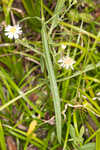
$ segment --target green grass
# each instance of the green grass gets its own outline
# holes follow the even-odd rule
[[[0,3],[0,45],[0,149],[5,150],[8,148],[7,137],[11,136],[14,140],[17,150],[30,150],[30,146],[39,150],[60,150],[99,150],[100,122],[99,124],[100,110],[100,51],[99,53],[100,45],[100,17],[96,16],[100,7],[100,5],[96,5],[96,1],[88,0],[53,0],[47,0],[47,2],[42,0],[34,1],[36,0],[20,0],[18,4],[17,2],[12,0],[8,1],[1,0]],[[14,25],[14,23],[18,23],[22,28],[23,32],[19,39],[15,40],[14,39],[10,40],[5,34],[5,26],[9,25]],[[75,60],[74,69],[62,67],[57,61],[65,56],[68,56]],[[27,133],[31,123],[34,119],[37,122],[33,132],[28,137]],[[63,45],[67,46],[64,48],[61,46]]]

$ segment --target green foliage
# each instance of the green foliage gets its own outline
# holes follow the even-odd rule
[[[70,135],[73,140],[73,144],[74,142],[75,147],[79,147],[77,146],[80,145],[79,148],[83,143],[83,137],[84,131],[84,127],[81,127],[80,132],[78,136],[76,135],[75,130],[71,124],[70,126]]]
[[[10,12],[13,2],[13,0],[5,0],[7,1],[3,0],[2,0],[3,10],[4,10],[5,20],[6,24],[10,24]]]
[[[76,9],[72,9],[68,14],[69,21],[70,20],[78,23],[80,20],[86,23],[91,23],[93,20],[93,16],[91,14],[87,13],[79,13]]]
[[[28,21],[34,31],[40,32],[41,24],[37,19],[38,16],[40,19],[40,11],[41,5],[40,4],[40,0],[36,1],[38,0],[34,1],[36,0],[30,0],[30,3],[29,0],[22,0],[22,2],[26,11],[28,16],[31,17],[35,17],[33,18],[32,19]]]
[[[84,127],[82,126],[79,133],[79,136],[77,136],[75,130],[71,124],[70,129],[70,135],[72,139],[72,144],[75,149],[80,150],[96,150],[96,144],[95,143],[91,143],[85,144],[83,145],[84,138],[83,137],[84,131]]]
[[[46,0],[21,0],[15,1],[11,0],[7,1],[3,0],[0,3],[0,21],[1,25],[0,30],[0,100],[0,145],[1,150],[6,150],[6,136],[12,136],[18,150],[27,150],[31,145],[33,149],[47,150],[45,149],[56,150],[60,149],[67,150],[99,150],[100,148],[99,144],[100,134],[100,124],[99,120],[100,114],[100,54],[99,50],[100,48],[100,35],[99,28],[100,24],[95,16],[98,15],[98,11],[99,5],[95,5],[96,2],[91,0]],[[14,39],[10,40],[5,36],[5,27],[7,23],[12,25],[14,20],[22,27],[23,32],[19,39],[15,40]],[[75,64],[73,66],[73,71],[71,68],[67,69],[61,66],[58,61],[62,59],[64,56],[68,56],[75,60]],[[37,122],[34,132],[35,134],[32,132],[30,137],[27,136],[27,132],[29,128],[30,122]],[[67,63],[68,60],[64,62]]]
[[[96,150],[96,148],[94,147],[96,147],[95,143],[89,143],[84,145],[79,149],[82,150]]]

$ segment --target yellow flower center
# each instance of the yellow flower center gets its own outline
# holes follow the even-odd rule
[[[70,64],[68,65],[72,64],[73,60],[74,59],[69,58],[65,58],[64,60],[64,64]]]
[[[12,27],[10,30],[11,33],[15,33],[16,31],[16,27]]]

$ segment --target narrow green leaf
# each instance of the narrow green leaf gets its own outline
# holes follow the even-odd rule
[[[76,133],[77,136],[79,136],[79,133],[77,123],[76,112],[74,110],[73,114],[73,118],[74,126]]]
[[[47,33],[45,24],[43,22],[42,27],[42,36],[44,51],[45,55],[45,59],[47,68],[50,81],[50,84],[53,97],[54,105],[55,110],[56,120],[57,134],[59,142],[61,143],[61,117],[60,102],[59,94],[58,92],[56,80],[53,67],[51,60],[49,51],[50,49],[48,45],[47,38]]]
[[[47,34],[47,30],[44,18],[43,5],[43,1],[41,0],[41,7],[42,23],[42,33],[41,31],[42,37],[42,41],[44,50],[45,58],[46,65],[47,69],[50,82],[51,90],[53,98],[55,113],[56,121],[56,125],[57,135],[59,143],[61,143],[61,116],[60,103],[60,99],[57,86],[56,80],[54,72],[53,65],[51,59],[50,52],[50,48],[48,44],[47,38],[48,38]]]
[[[5,137],[4,139],[4,134],[1,122],[0,120],[0,141],[1,149],[3,150],[7,150],[6,148]]]
[[[100,150],[100,133],[99,131],[96,135],[96,150]]]
[[[68,139],[69,134],[70,130],[71,118],[71,109],[69,107],[68,117],[67,128],[66,135],[64,143],[63,150],[66,150]]]
[[[96,130],[85,142],[85,144],[86,144],[92,140],[99,132],[100,134],[100,129]]]

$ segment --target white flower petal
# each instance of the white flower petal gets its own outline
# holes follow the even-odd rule
[[[59,65],[62,67],[64,67],[64,64]]]
[[[63,62],[63,59],[59,59],[61,60],[58,60],[58,63]]]
[[[74,70],[73,66],[71,64],[71,69]]]
[[[18,30],[21,30],[21,27],[17,27]]]
[[[17,28],[21,28],[18,23],[17,25],[14,26]]]
[[[63,44],[61,45],[62,49],[65,49],[67,47],[65,46],[67,45]]]
[[[8,37],[8,38],[13,39],[13,34],[9,34]]]
[[[65,69],[69,69],[69,66],[68,65],[64,66],[67,68]]]
[[[100,92],[99,92],[95,94],[98,96],[100,96]]]
[[[4,34],[7,36],[10,34],[8,32]]]
[[[14,36],[15,39],[18,39],[19,37],[19,35],[15,33]]]
[[[18,34],[22,34],[22,30],[18,31],[17,35]]]
[[[5,31],[9,31],[11,28],[11,26],[9,24],[5,29]]]

